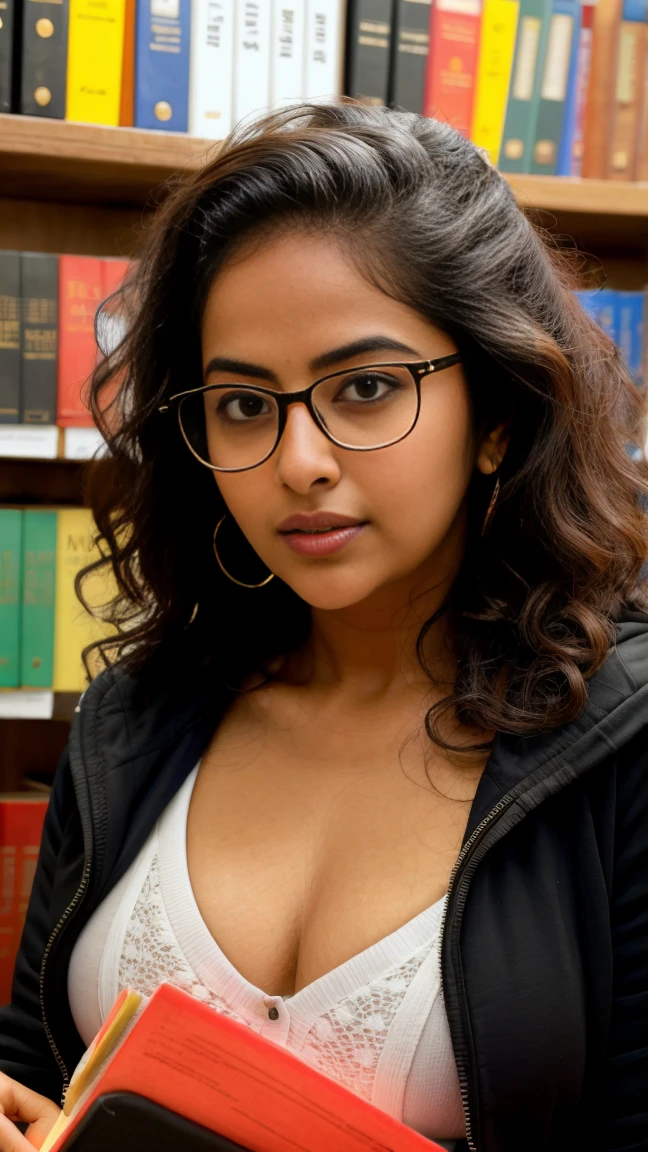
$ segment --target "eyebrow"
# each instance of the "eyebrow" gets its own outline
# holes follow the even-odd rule
[[[391,337],[379,335],[370,335],[334,349],[312,359],[309,363],[309,370],[314,373],[333,367],[357,356],[380,351],[400,352],[418,358],[419,353],[407,345]],[[207,364],[205,370],[205,378],[215,371],[223,371],[235,373],[276,384],[280,383],[275,372],[257,365],[228,357],[214,357]]]

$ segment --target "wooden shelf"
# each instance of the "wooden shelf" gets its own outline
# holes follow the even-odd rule
[[[3,195],[83,202],[143,204],[148,201],[152,189],[162,184],[177,170],[197,168],[218,151],[219,143],[179,134],[130,128],[115,128],[34,117],[1,114],[0,119],[0,155],[3,171]],[[648,222],[648,184],[511,174],[508,178],[522,206],[557,212],[596,216],[627,217]]]
[[[84,203],[143,205],[149,202],[152,190],[161,185],[175,172],[181,169],[200,167],[211,150],[219,148],[217,143],[179,134],[127,128],[114,128],[34,117],[0,114],[0,162],[3,196]]]
[[[84,479],[87,462],[61,459],[40,460],[0,457],[0,505],[24,505],[79,506],[84,504]]]

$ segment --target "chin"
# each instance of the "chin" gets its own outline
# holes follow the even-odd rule
[[[313,608],[332,611],[343,609],[362,602],[372,595],[378,587],[375,581],[363,581],[338,579],[324,572],[307,580],[302,579],[290,580],[283,577],[284,580],[298,596]]]

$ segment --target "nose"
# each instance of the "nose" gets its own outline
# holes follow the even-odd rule
[[[285,426],[275,453],[277,478],[288,487],[301,494],[306,494],[315,486],[321,487],[332,486],[338,482],[341,473],[337,457],[337,450],[320,429],[304,404],[297,403],[289,405]]]

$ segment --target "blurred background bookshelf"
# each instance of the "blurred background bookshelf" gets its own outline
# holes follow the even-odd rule
[[[350,95],[372,104],[391,103],[449,121],[473,138],[505,172],[521,206],[553,235],[580,248],[593,285],[637,295],[648,281],[648,183],[639,179],[648,164],[648,4],[602,0],[596,5],[567,0],[279,0],[105,0],[112,17],[110,37],[93,21],[90,0],[0,0],[0,253],[31,253],[112,261],[124,270],[175,172],[200,169],[236,119],[298,99]],[[0,415],[0,511],[70,513],[84,506],[84,477],[101,442],[86,420],[29,422]],[[26,685],[15,679],[0,691],[0,790],[28,788],[52,775],[64,742],[79,692]]]

